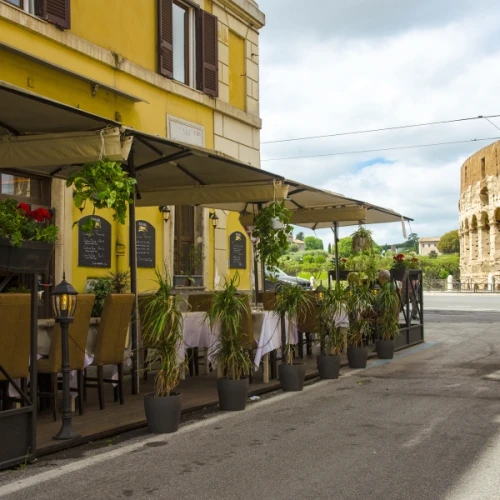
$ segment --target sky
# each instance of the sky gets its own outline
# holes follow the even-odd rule
[[[266,14],[266,26],[261,30],[259,51],[261,116],[263,120],[261,139],[262,168],[301,182],[393,209],[414,219],[406,229],[407,235],[415,231],[420,237],[439,236],[458,227],[458,210],[460,167],[471,154],[500,138],[500,131],[484,119],[448,124],[312,140],[265,144],[271,141],[481,116],[500,114],[500,2],[496,0],[297,0],[258,0],[259,8]],[[400,223],[371,226],[377,244],[404,242]],[[353,154],[340,153],[475,139],[490,138],[486,141],[431,147]],[[273,161],[274,158],[331,154],[336,156]],[[334,240],[330,230],[316,231],[326,244]],[[340,237],[351,234],[355,227],[341,229]],[[491,119],[500,129],[500,117]]]

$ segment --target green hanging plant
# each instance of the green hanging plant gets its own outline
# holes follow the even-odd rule
[[[253,231],[252,236],[258,239],[256,246],[257,254],[265,267],[272,274],[276,271],[281,257],[288,252],[289,245],[288,236],[292,234],[293,228],[290,223],[292,212],[286,208],[284,200],[280,202],[274,202],[263,208],[255,218],[255,227]]]
[[[125,225],[128,203],[131,203],[136,181],[122,168],[121,163],[104,159],[85,164],[82,169],[71,174],[66,181],[67,188],[73,186],[73,200],[76,207],[83,211],[88,200],[93,204],[93,216],[97,209],[110,209],[114,210],[113,219]],[[82,226],[82,230],[92,234],[96,222],[90,216]]]

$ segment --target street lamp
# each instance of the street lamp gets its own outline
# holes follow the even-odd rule
[[[53,438],[60,440],[72,439],[79,436],[72,428],[71,419],[71,408],[70,385],[69,377],[70,373],[68,333],[69,324],[72,323],[77,302],[77,298],[78,292],[65,280],[65,273],[63,273],[63,280],[55,288],[52,294],[52,304],[55,321],[60,324],[62,340],[62,363],[63,385],[63,400],[62,423],[61,429]]]
[[[212,223],[212,225],[214,229],[217,228],[219,220],[219,219],[215,212],[211,212],[209,217]]]
[[[322,285],[322,281],[320,281],[320,284],[314,291],[315,296],[317,304],[321,304],[324,298],[325,290],[324,286]]]
[[[163,216],[165,223],[166,223],[169,221],[171,212],[168,206],[160,206],[159,209]]]

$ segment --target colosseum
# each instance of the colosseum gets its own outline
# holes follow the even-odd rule
[[[500,140],[482,149],[466,160],[461,169],[461,184],[459,206],[460,259],[461,281],[481,289],[487,288],[488,275],[493,273],[497,287],[500,283],[500,179],[498,151],[500,147]]]

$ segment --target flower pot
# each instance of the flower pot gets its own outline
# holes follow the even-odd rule
[[[357,369],[366,368],[368,356],[368,351],[367,347],[353,347],[351,346],[347,348],[347,354],[349,366],[351,368]]]
[[[403,281],[404,278],[407,271],[406,268],[399,268],[395,269],[390,269],[391,279],[398,281]]]
[[[54,243],[45,243],[37,241],[23,241],[20,247],[13,246],[8,238],[0,237],[0,268],[5,271],[17,273],[36,273],[45,271],[49,263],[54,247]]]
[[[167,397],[156,397],[154,393],[144,395],[144,405],[146,417],[148,425],[148,429],[150,433],[172,433],[177,431],[179,426],[181,413],[181,393],[173,393]]]
[[[248,395],[249,385],[249,379],[247,378],[237,380],[233,380],[225,378],[219,378],[217,381],[217,389],[219,400],[220,411],[241,411],[245,409]]]
[[[273,229],[277,230],[282,229],[283,229],[284,225],[277,217],[274,217],[271,222],[272,224]]]
[[[291,365],[283,364],[279,365],[279,378],[282,390],[286,392],[291,391],[302,391],[304,383],[305,377],[305,363],[298,363]]]
[[[377,354],[380,359],[393,359],[394,355],[395,345],[395,340],[376,340],[376,346]]]
[[[332,355],[318,355],[317,358],[317,363],[319,375],[320,379],[336,379],[339,377],[340,365],[340,356]]]

